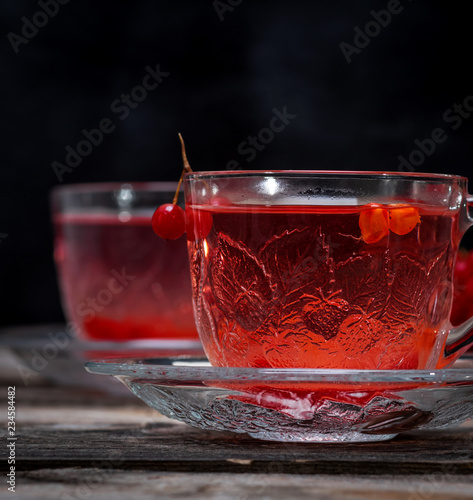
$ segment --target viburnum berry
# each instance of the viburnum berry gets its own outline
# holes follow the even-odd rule
[[[359,226],[361,230],[363,240],[369,244],[377,243],[382,239],[389,234],[389,224],[388,211],[379,205],[375,204],[371,204],[369,207],[361,212],[359,218]]]
[[[361,212],[359,218],[359,226],[361,230],[363,240],[369,244],[377,243],[391,232],[400,235],[405,235],[411,232],[421,221],[418,209],[406,204],[391,204],[387,208],[374,203],[368,205]]]
[[[467,251],[463,249],[458,254],[454,270],[453,285],[454,287],[453,300],[450,321],[455,327],[473,316],[473,251]]]
[[[406,205],[390,205],[389,212],[389,229],[394,233],[400,235],[405,235],[412,231],[420,221],[419,209]]]
[[[186,207],[185,213],[186,221],[186,227],[187,239],[190,241],[194,241],[197,239],[202,239],[207,237],[211,230],[213,225],[213,221],[212,216],[209,212],[201,210],[197,210]]]
[[[194,210],[187,208],[185,212],[181,207],[177,205],[178,196],[184,173],[192,171],[187,159],[184,142],[180,133],[179,135],[183,161],[183,168],[172,203],[164,204],[157,208],[152,217],[152,227],[155,233],[162,238],[170,240],[179,238],[186,232],[190,241],[207,237],[212,227],[213,223],[211,214],[207,212]]]
[[[152,228],[157,235],[165,239],[170,240],[177,239],[183,235],[186,229],[186,218],[184,210],[178,205],[173,203],[170,203],[159,206],[154,213],[152,217]]]

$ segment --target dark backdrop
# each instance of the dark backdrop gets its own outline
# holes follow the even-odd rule
[[[2,1],[0,5],[1,47],[1,126],[2,158],[0,190],[0,324],[11,324],[62,320],[52,257],[52,235],[48,202],[48,191],[57,184],[120,180],[177,180],[181,164],[177,133],[183,132],[192,166],[197,170],[225,169],[231,160],[244,169],[340,169],[399,170],[399,154],[414,161],[416,171],[456,173],[471,177],[473,117],[463,108],[451,108],[456,103],[473,109],[471,71],[472,30],[470,16],[463,3],[408,0],[338,2],[334,1],[182,0],[82,0]],[[275,109],[295,116],[254,159],[243,142],[269,124]],[[75,168],[66,165],[66,146],[75,149],[84,136],[82,131],[98,128],[100,123],[109,125],[102,137],[95,135],[96,144]],[[424,143],[430,154],[415,154],[415,140],[427,139],[437,127],[446,133],[442,144]],[[139,89],[134,91],[135,101],[122,97],[138,85],[155,86],[151,77],[143,78],[158,67],[159,86],[144,93]],[[58,175],[52,167],[61,163],[69,169]]]

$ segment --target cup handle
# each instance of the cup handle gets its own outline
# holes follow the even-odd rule
[[[468,195],[467,198],[467,216],[470,222],[470,225],[473,224],[473,195]]]
[[[448,335],[443,354],[442,367],[447,367],[449,366],[473,345],[473,317],[472,317],[463,323],[451,329]],[[467,230],[473,223],[473,195],[467,195],[466,212],[468,222]]]
[[[443,355],[444,359],[442,364],[446,367],[450,366],[453,362],[471,347],[473,346],[473,317],[472,317],[463,323],[454,328],[449,332],[445,346]]]

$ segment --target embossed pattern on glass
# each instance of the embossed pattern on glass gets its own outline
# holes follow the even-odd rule
[[[199,265],[200,294],[194,294],[197,322],[202,334],[208,336],[207,354],[213,365],[219,366],[300,367],[345,368],[411,369],[425,366],[434,348],[438,331],[443,328],[446,313],[438,308],[447,307],[451,291],[451,280],[454,249],[449,242],[456,215],[442,214],[426,210],[421,211],[421,224],[407,235],[391,234],[379,242],[368,244],[361,237],[359,219],[362,212],[335,207],[321,211],[316,209],[273,211],[253,207],[249,213],[212,210],[213,232],[205,241],[207,257],[200,241],[191,246],[191,258],[194,268]],[[386,348],[395,341],[395,350]]]

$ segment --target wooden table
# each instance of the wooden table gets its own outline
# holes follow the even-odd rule
[[[32,378],[26,386],[18,375],[17,360],[13,361],[0,354],[0,374],[2,401],[7,401],[7,386],[16,385],[16,489],[13,496],[3,480],[1,484],[0,498],[31,499],[111,499],[207,499],[211,498],[248,500],[256,498],[295,499],[307,498],[356,500],[363,499],[389,499],[428,500],[473,499],[473,421],[453,430],[407,432],[388,442],[365,444],[317,444],[264,442],[240,435],[199,430],[163,417],[133,396],[116,394],[90,387],[59,386],[39,376]],[[6,406],[3,402],[1,436],[6,443]],[[2,459],[2,475],[7,476],[7,463]],[[6,455],[7,447],[3,445],[2,458]]]

